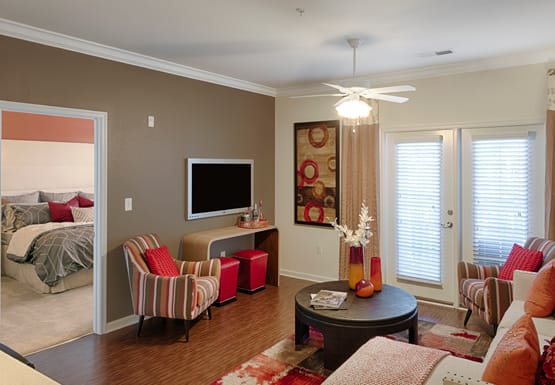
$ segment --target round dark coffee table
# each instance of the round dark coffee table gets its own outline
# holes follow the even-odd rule
[[[418,318],[417,303],[415,297],[403,289],[384,284],[381,292],[375,292],[371,298],[359,298],[348,287],[348,281],[333,281],[320,283],[309,286],[299,291],[295,298],[295,344],[303,344],[309,336],[309,325],[322,332],[324,339],[324,366],[328,369],[334,370],[339,366],[361,346],[372,337],[380,335],[386,335],[408,329],[410,343],[416,344],[418,333]],[[322,289],[347,292],[348,296],[344,305],[346,309],[334,310],[316,310],[310,306],[310,294],[314,294]]]

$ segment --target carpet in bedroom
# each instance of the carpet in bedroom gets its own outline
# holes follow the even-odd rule
[[[8,277],[2,276],[1,281],[0,316],[0,342],[25,355],[92,333],[92,322],[93,286],[89,285],[57,294],[40,294],[33,291],[26,285]]]

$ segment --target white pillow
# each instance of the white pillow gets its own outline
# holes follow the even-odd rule
[[[79,207],[71,207],[72,217],[73,215],[74,221],[75,222],[93,222],[94,220],[94,207],[85,207],[87,208]]]

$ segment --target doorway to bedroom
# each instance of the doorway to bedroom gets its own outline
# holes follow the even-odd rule
[[[1,153],[2,231],[0,326],[0,341],[23,354],[28,354],[93,332],[102,333],[105,329],[104,304],[103,269],[102,252],[105,248],[104,204],[105,196],[105,163],[104,146],[106,113],[5,102],[0,102]]]

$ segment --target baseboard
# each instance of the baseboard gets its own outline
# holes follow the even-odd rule
[[[335,277],[329,277],[310,274],[303,273],[284,269],[280,269],[280,274],[287,277],[305,280],[309,281],[318,282],[335,281],[339,278]]]
[[[138,321],[139,316],[135,315],[130,315],[107,323],[106,328],[106,334],[117,330],[128,326],[135,325],[139,322]],[[151,318],[149,317],[145,317],[145,319]]]

